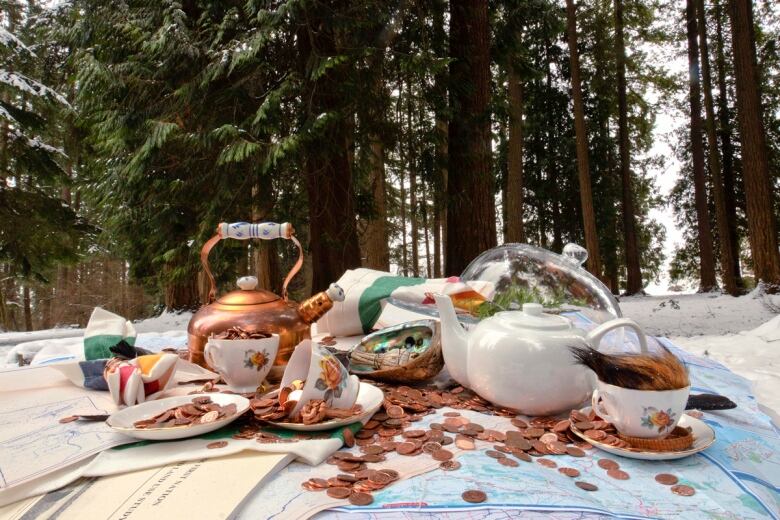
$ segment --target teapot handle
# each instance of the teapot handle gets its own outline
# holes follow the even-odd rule
[[[633,329],[636,333],[639,340],[641,354],[646,354],[648,351],[646,336],[639,325],[634,321],[628,318],[620,318],[612,320],[601,325],[590,331],[586,336],[586,340],[593,349],[598,350],[600,342],[604,335],[608,332],[616,328],[627,327]]]
[[[302,247],[296,236],[292,224],[287,222],[281,224],[272,222],[252,223],[243,222],[227,223],[222,222],[217,227],[216,234],[205,243],[201,251],[201,262],[210,282],[210,286],[207,303],[212,303],[216,296],[216,284],[208,262],[208,256],[213,246],[222,239],[229,238],[244,240],[255,238],[266,240],[281,238],[292,240],[298,248],[299,258],[288,273],[283,283],[282,296],[286,301],[288,297],[287,287],[290,281],[300,270],[303,264],[303,254]]]

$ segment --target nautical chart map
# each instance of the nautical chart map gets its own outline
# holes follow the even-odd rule
[[[59,392],[34,390],[10,394],[0,391],[0,489],[16,485],[104,450],[133,440],[114,432],[103,422],[90,422],[76,421],[60,425],[59,419],[77,413],[102,413],[111,404],[107,394],[89,394],[68,384],[62,386]]]
[[[382,510],[382,518],[437,518],[436,513],[447,512],[448,518],[481,519],[506,518],[509,511],[541,512],[558,520],[611,516],[626,518],[744,519],[780,518],[780,434],[758,408],[747,381],[718,364],[686,353],[662,339],[689,367],[693,393],[715,392],[727,396],[738,404],[738,409],[719,412],[704,412],[703,420],[715,430],[717,441],[704,452],[680,460],[656,462],[619,458],[593,449],[585,458],[575,458],[567,455],[554,457],[558,465],[578,468],[583,476],[573,479],[534,463],[522,463],[516,468],[502,466],[479,451],[491,446],[478,440],[478,451],[464,452],[453,448],[463,468],[455,472],[432,471],[439,464],[427,457],[405,457],[392,453],[385,462],[374,466],[398,469],[404,479],[374,494],[374,503],[367,507],[356,507],[301,488],[301,482],[311,477],[330,477],[338,473],[337,467],[324,465],[314,468],[295,463],[287,467],[248,501],[238,518],[266,517],[275,519],[304,518],[328,508],[339,508],[319,515],[323,517],[371,518]],[[661,472],[672,473],[697,491],[693,497],[679,497],[653,479]],[[595,464],[603,455],[617,460],[631,478],[624,481],[611,479]],[[469,411],[460,411],[463,415],[487,428],[502,430],[512,429],[507,419],[488,416]],[[482,489],[489,498],[484,504],[467,504],[460,495],[467,489]],[[574,486],[574,480],[585,480],[600,487],[597,492],[586,492]],[[418,425],[442,421],[443,408],[438,414],[426,417]]]

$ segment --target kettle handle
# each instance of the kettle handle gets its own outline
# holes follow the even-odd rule
[[[634,321],[628,318],[619,318],[607,322],[593,329],[586,335],[586,339],[589,344],[594,350],[598,350],[599,344],[604,335],[611,330],[622,327],[627,327],[633,329],[636,333],[639,341],[641,354],[646,354],[648,351],[646,336],[640,326]]]
[[[201,262],[209,280],[210,286],[207,303],[212,303],[216,296],[216,284],[208,262],[208,256],[214,245],[221,240],[227,238],[242,240],[253,238],[268,240],[279,238],[289,239],[297,246],[299,253],[298,259],[286,276],[283,283],[282,294],[283,299],[288,300],[288,285],[291,280],[300,270],[303,264],[303,252],[302,247],[296,236],[292,223],[286,222],[281,224],[272,222],[252,223],[243,222],[227,223],[222,222],[217,227],[216,234],[205,243],[201,251]]]

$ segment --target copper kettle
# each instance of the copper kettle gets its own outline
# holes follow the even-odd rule
[[[288,299],[287,288],[290,281],[299,271],[303,263],[303,251],[290,223],[239,223],[219,223],[216,235],[205,243],[201,251],[201,261],[210,283],[208,302],[191,319],[188,326],[188,348],[190,361],[208,368],[203,355],[204,348],[209,337],[233,327],[239,327],[249,332],[262,332],[280,335],[280,340],[278,353],[268,378],[273,381],[280,379],[284,369],[296,345],[302,340],[310,337],[310,326],[332,307],[334,301],[344,301],[344,292],[334,283],[329,289],[313,296],[300,304]],[[208,263],[209,252],[217,242],[226,238],[241,239],[258,238],[266,240],[281,238],[291,240],[298,248],[299,258],[285,278],[281,297],[267,290],[257,288],[257,278],[251,276],[240,278],[238,282],[239,289],[226,293],[216,300],[216,284]]]

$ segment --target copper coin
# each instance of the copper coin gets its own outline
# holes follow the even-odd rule
[[[228,444],[228,442],[223,440],[221,441],[217,441],[209,443],[206,447],[209,449],[214,449],[226,447]]]
[[[605,431],[601,430],[590,429],[585,431],[584,434],[587,437],[593,440],[598,441],[604,440],[607,436],[607,433]]]
[[[665,485],[670,485],[668,486],[674,485],[678,483],[678,478],[674,475],[666,473],[662,473],[655,476],[655,480],[659,483]]]
[[[323,490],[328,488],[328,483],[325,479],[317,478],[311,478],[307,483],[312,487],[317,490]]]
[[[455,446],[461,449],[466,450],[475,450],[475,444],[473,440],[467,437],[458,437],[455,441]]]
[[[345,499],[349,497],[352,493],[351,488],[343,487],[332,487],[328,488],[326,492],[328,496],[338,499]]]
[[[614,479],[621,480],[627,480],[630,478],[629,474],[622,470],[617,468],[607,470],[607,475]]]
[[[403,442],[396,446],[396,450],[399,454],[404,455],[409,455],[413,453],[417,449],[416,445],[410,442]]]
[[[676,494],[682,496],[693,496],[695,493],[695,489],[687,485],[679,484],[671,487],[671,491]]]
[[[430,454],[442,448],[441,444],[437,442],[426,442],[422,447],[423,452]]]
[[[432,453],[431,455],[434,460],[440,461],[445,461],[449,460],[453,458],[453,453],[450,451],[445,449],[441,449]]]
[[[403,417],[405,413],[402,407],[396,405],[392,405],[388,407],[387,406],[386,411],[387,415],[391,418],[395,418],[397,419]]]
[[[365,446],[361,448],[361,451],[366,454],[377,455],[377,454],[381,454],[385,452],[385,449],[381,446],[374,444],[370,444],[372,445]]]
[[[524,431],[524,435],[528,438],[538,438],[542,436],[545,432],[543,429],[539,428],[530,428]]]
[[[497,459],[498,463],[508,467],[518,467],[519,463],[514,459],[513,459],[505,457]]]
[[[550,468],[552,469],[557,468],[557,463],[549,459],[544,458],[540,458],[536,460],[536,462],[545,467]]]
[[[357,480],[361,480],[355,475],[345,474],[338,474],[336,478],[342,481],[347,482],[353,483],[359,481]],[[371,470],[366,470],[369,471]]]
[[[484,502],[487,498],[486,494],[482,491],[478,490],[468,490],[462,493],[462,497],[466,502],[473,503],[480,503]]]
[[[78,416],[74,415],[65,417],[59,419],[59,423],[63,424],[72,422],[78,420]]]
[[[575,478],[580,476],[580,471],[575,468],[567,467],[562,467],[558,469],[559,472],[569,477]]]
[[[386,474],[392,478],[393,480],[397,480],[400,476],[400,475],[396,470],[390,469],[382,469],[378,471]]]
[[[495,450],[486,450],[485,453],[488,456],[495,459],[505,458],[506,456],[505,454]]]
[[[219,416],[219,412],[215,410],[212,410],[201,416],[199,422],[203,424],[213,422],[217,420]]]
[[[613,460],[605,458],[601,458],[597,463],[599,467],[606,470],[617,469],[619,468],[619,464]]]
[[[578,422],[574,423],[574,427],[581,431],[584,431],[593,429],[593,423],[584,421],[582,422]]]
[[[461,468],[461,463],[455,460],[447,460],[440,463],[439,468],[445,471],[453,471],[457,470]]]
[[[424,430],[407,430],[403,432],[402,436],[405,438],[417,438],[424,437],[426,433]]]
[[[394,480],[394,478],[386,473],[379,471],[374,471],[370,474],[369,479],[370,481],[384,486],[388,484]]]
[[[544,433],[538,440],[547,444],[558,441],[558,436],[554,433]]]
[[[515,427],[523,429],[528,428],[528,423],[523,420],[519,418],[514,418],[510,420],[512,421],[511,422]]]
[[[458,412],[446,412],[442,414],[445,417],[459,417],[461,414]]]
[[[558,422],[553,426],[552,431],[557,433],[562,432],[564,432],[568,430],[571,424],[569,420],[563,420]]]
[[[574,484],[581,489],[587,491],[597,491],[598,487],[596,485],[586,482],[582,481],[578,481]]]
[[[373,497],[368,493],[360,492],[356,492],[349,495],[349,501],[352,505],[359,506],[365,506],[370,505],[373,501]]]
[[[526,453],[522,451],[516,451],[518,452],[513,452],[513,455],[517,458],[526,462],[532,462],[532,460],[531,456]]]
[[[353,433],[349,428],[345,428],[342,433],[344,441],[345,446],[349,447],[350,448],[354,446],[355,444],[355,437]]]

